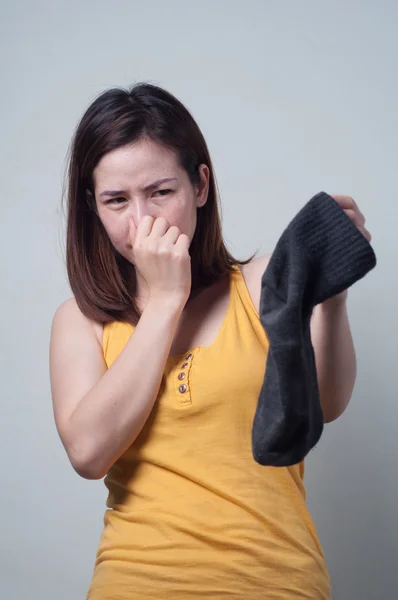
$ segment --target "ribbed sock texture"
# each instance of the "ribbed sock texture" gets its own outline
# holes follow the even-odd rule
[[[305,205],[285,229],[275,248],[261,281],[260,319],[269,340],[269,348],[264,379],[253,422],[252,437],[253,457],[259,464],[273,466],[287,466],[301,462],[320,439],[324,424],[318,386],[314,352],[311,340],[310,321],[313,309],[316,305],[345,290],[376,266],[376,257],[370,244],[333,198],[324,192],[320,192]]]

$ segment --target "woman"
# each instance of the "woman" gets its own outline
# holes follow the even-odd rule
[[[75,133],[70,154],[67,233],[67,270],[74,297],[59,306],[53,321],[50,356],[53,403],[57,429],[73,467],[83,478],[104,480],[110,492],[88,600],[235,598],[250,600],[302,598],[316,600],[330,598],[329,580],[322,549],[305,501],[302,463],[291,467],[263,467],[254,461],[251,449],[251,425],[264,374],[268,343],[259,318],[260,281],[270,256],[238,261],[227,251],[222,238],[213,168],[204,138],[188,110],[173,96],[159,87],[139,83],[129,91],[114,89],[101,94],[86,111]],[[313,311],[312,329],[322,403],[326,422],[336,418],[347,406],[355,378],[355,356],[346,314],[345,293]],[[352,198],[335,197],[361,229],[365,222]]]

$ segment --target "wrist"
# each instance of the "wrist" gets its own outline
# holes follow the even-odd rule
[[[179,295],[167,294],[163,295],[159,294],[160,295],[153,295],[149,296],[148,301],[146,306],[150,306],[154,308],[154,310],[167,311],[178,313],[182,312],[184,308],[186,303],[186,299]]]
[[[343,308],[347,307],[346,306],[348,295],[348,288],[342,292],[336,295],[331,297],[319,305],[324,309],[329,310],[333,310]]]

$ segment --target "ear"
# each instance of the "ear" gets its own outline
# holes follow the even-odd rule
[[[202,164],[198,166],[199,182],[196,186],[196,204],[198,208],[203,206],[206,202],[208,198],[209,185],[210,175],[210,170],[206,164]]]

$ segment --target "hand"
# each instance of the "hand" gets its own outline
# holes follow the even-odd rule
[[[354,200],[354,199],[348,196],[342,195],[330,195],[335,200],[358,229],[362,233],[370,244],[372,237],[369,231],[365,227],[365,217]]]
[[[369,231],[365,227],[365,217],[352,197],[341,195],[330,195],[335,200],[358,229],[370,244],[372,237]],[[323,303],[324,306],[333,307],[347,299],[348,293],[348,288],[342,292],[334,296]]]
[[[131,218],[130,223],[130,238],[132,249],[132,260],[137,272],[137,277],[140,276],[147,288],[148,298],[162,298],[171,297],[176,298],[185,304],[190,295],[191,287],[191,258],[189,252],[190,239],[187,235],[183,234],[177,226],[173,226],[163,217],[156,218],[146,215],[141,220],[137,228]]]

